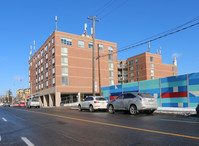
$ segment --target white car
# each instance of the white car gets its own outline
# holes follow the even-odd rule
[[[33,107],[40,108],[40,104],[39,99],[35,98],[30,98],[28,102],[27,103],[26,107],[29,108]]]
[[[90,96],[86,98],[86,99],[79,103],[78,107],[79,111],[81,111],[85,109],[89,109],[90,112],[93,112],[95,110],[102,109],[106,110],[104,109],[107,109],[107,105],[108,101],[105,97],[99,96]]]
[[[3,103],[0,103],[0,106],[3,106]]]

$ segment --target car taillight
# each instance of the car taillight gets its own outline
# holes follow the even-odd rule
[[[31,105],[31,102],[30,103]]]
[[[94,101],[94,103],[101,103],[98,101]]]
[[[108,103],[108,101],[105,102]]]

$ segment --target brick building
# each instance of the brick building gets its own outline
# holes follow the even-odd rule
[[[166,77],[173,76],[177,75],[177,63],[176,58],[174,59],[173,64],[174,65],[168,64],[166,64],[162,63],[162,56],[158,54],[148,53],[150,52],[146,52],[129,58],[125,61],[122,61],[122,64],[124,65],[121,65],[121,62],[118,61],[118,66],[124,66],[123,67],[123,71],[128,71],[128,82],[134,82],[138,81],[155,79],[160,78]],[[121,83],[119,76],[119,75],[121,72],[121,68],[122,67],[118,68],[118,83]],[[125,73],[123,72],[123,74]],[[126,79],[126,76],[124,75],[125,76]]]
[[[29,85],[31,89],[31,95],[39,98],[41,102],[44,106],[59,106],[61,101],[64,102],[69,103],[78,101],[85,96],[92,94],[92,49],[93,45],[91,36],[80,35],[76,35],[58,31],[54,31],[50,36],[34,55],[30,57],[29,64]],[[117,71],[117,54],[111,55],[112,54],[100,58],[100,66],[101,82],[101,86],[107,86],[119,83],[118,82]],[[104,55],[117,50],[117,44],[111,42],[95,39],[95,56],[97,57],[99,48],[100,55]],[[98,67],[98,61],[95,61],[95,71],[96,93],[99,93],[99,89],[98,82],[99,84]]]

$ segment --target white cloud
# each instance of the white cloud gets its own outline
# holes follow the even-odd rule
[[[172,58],[177,57],[175,58],[182,56],[182,54],[180,53],[173,53],[172,56]]]
[[[23,79],[23,78],[18,76],[14,76],[13,79],[17,81],[22,81]]]

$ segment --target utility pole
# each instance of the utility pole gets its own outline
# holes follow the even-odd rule
[[[98,58],[97,56],[98,62],[98,68],[99,82],[99,91],[101,97],[101,80],[100,67],[100,60],[99,47],[98,50]]]
[[[97,16],[93,16],[93,18],[87,17],[88,19],[93,21],[93,36],[92,34],[93,41],[93,45],[92,60],[92,65],[93,63],[92,68],[92,92],[94,97],[95,95],[95,21],[100,21],[95,19],[96,17]]]

